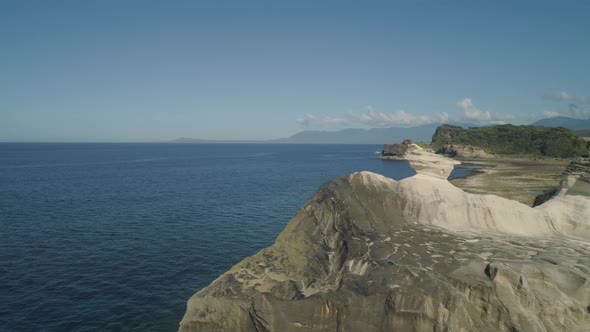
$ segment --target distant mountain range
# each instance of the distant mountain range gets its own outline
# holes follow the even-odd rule
[[[302,131],[289,137],[271,140],[207,140],[191,138],[179,138],[166,143],[254,143],[277,144],[374,144],[397,143],[407,139],[419,142],[430,142],[434,133],[441,124],[441,122],[413,127],[397,127],[365,129],[349,128],[336,131],[324,131],[312,130]],[[582,136],[586,136],[590,135],[590,119],[583,120],[560,116],[551,118],[542,119],[530,124],[534,126],[557,127],[564,127],[575,131]],[[479,127],[477,124],[457,122],[452,121],[446,124],[458,126],[465,128],[472,127]]]
[[[349,128],[336,131],[303,131],[286,138],[261,141],[224,141],[206,140],[187,138],[181,138],[168,142],[173,143],[259,143],[282,144],[373,144],[396,143],[408,139],[415,141],[430,142],[433,134],[440,123],[410,127],[395,127],[383,128],[361,129]],[[472,127],[477,125],[466,123],[454,122],[450,122],[450,124],[463,127]]]
[[[562,127],[567,128],[573,130],[580,136],[586,137],[590,137],[590,119],[578,119],[567,117],[560,116],[550,118],[542,119],[531,124],[531,125],[535,126],[558,127]]]
[[[430,142],[433,134],[440,123],[429,124],[413,127],[397,127],[383,128],[361,129],[344,129],[337,131],[303,131],[287,138],[275,140],[276,143],[305,143],[338,144],[372,144],[395,143],[403,141],[405,139],[409,139],[416,141]],[[451,124],[463,127],[475,126],[471,124],[452,122]]]
[[[582,130],[586,130],[590,129],[590,119],[578,119],[567,117],[560,116],[556,117],[542,119],[535,122],[530,125],[536,126],[557,127],[562,127],[570,129],[575,131]]]

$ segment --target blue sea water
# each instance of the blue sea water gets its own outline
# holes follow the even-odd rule
[[[372,153],[382,147],[377,145],[275,145],[253,144],[128,144],[58,143],[1,143],[0,152],[0,331],[176,331],[188,298],[243,258],[271,244],[298,208],[327,180],[356,171],[368,170],[396,179],[412,176],[414,172],[406,162],[380,160]],[[453,176],[465,175],[470,170],[457,170]]]

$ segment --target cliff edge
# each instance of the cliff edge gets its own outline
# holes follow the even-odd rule
[[[584,189],[587,182],[579,177],[566,178],[557,196],[536,208],[495,196],[466,193],[450,184],[446,179],[457,162],[410,144],[404,156],[417,172],[416,176],[397,181],[369,172],[360,172],[332,180],[321,186],[309,201],[297,212],[273,245],[240,262],[190,299],[180,326],[181,331],[500,331],[590,331],[590,198]]]

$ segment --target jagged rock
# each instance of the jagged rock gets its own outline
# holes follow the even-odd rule
[[[548,201],[560,192],[565,192],[566,191],[571,195],[579,195],[590,196],[590,158],[579,158],[579,159],[571,162],[566,168],[559,188],[545,192],[545,193],[536,197],[532,207],[538,206]]]
[[[403,158],[408,148],[407,145],[401,144],[386,144],[385,143],[384,148],[382,151],[382,157],[386,157],[386,158],[383,159],[388,159],[387,157],[394,157]]]
[[[406,139],[400,144],[385,144],[381,154],[381,158],[384,159],[402,160],[405,159],[406,152],[408,151],[409,146],[414,144],[411,139]]]
[[[450,184],[444,177],[456,162],[410,145],[406,156],[419,174],[398,182],[370,172],[361,172],[335,179],[321,186],[311,199],[297,212],[273,245],[240,262],[190,299],[180,327],[181,331],[584,331],[590,330],[590,246],[590,197],[575,195],[553,199],[536,209],[497,196],[468,194]],[[564,206],[580,208],[576,212],[564,211]]]
[[[413,141],[410,139],[406,139],[400,144],[407,145],[413,144]]]
[[[564,174],[568,176],[572,176],[580,180],[585,182],[590,183],[590,158],[580,158],[571,162],[566,168]]]

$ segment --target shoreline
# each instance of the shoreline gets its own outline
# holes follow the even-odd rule
[[[453,185],[470,193],[483,194],[491,194],[517,201],[531,207],[537,195],[558,188],[563,172],[571,160],[547,159],[534,160],[530,159],[510,158],[493,159],[483,158],[455,158],[463,164],[475,164],[471,173],[461,177],[454,178],[449,180]]]
[[[462,169],[469,170],[469,173],[465,175],[449,178],[449,182],[450,181],[457,179],[463,179],[485,173],[486,172],[482,169],[491,168],[495,167],[494,166],[494,165],[485,164],[481,163],[481,164],[473,162],[465,162],[467,163],[462,163],[456,166],[454,170],[458,168]],[[474,165],[474,167],[463,167],[463,165]]]

